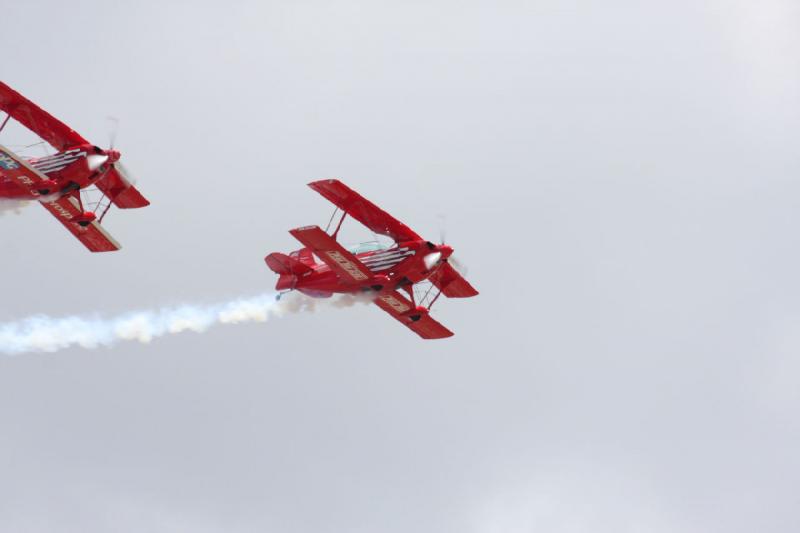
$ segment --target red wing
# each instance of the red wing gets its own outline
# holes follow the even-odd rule
[[[100,252],[115,251],[120,249],[120,245],[102,228],[100,224],[94,221],[87,226],[83,227],[73,221],[75,217],[79,216],[82,212],[76,199],[72,196],[65,196],[56,201],[50,202],[39,202],[51,213],[74,235],[92,252]]]
[[[39,196],[35,186],[46,179],[23,159],[19,157],[11,151],[4,147],[0,146],[0,175],[10,180],[27,193],[33,196]]]
[[[120,249],[119,244],[95,221],[84,228],[72,220],[83,213],[78,202],[73,196],[65,196],[53,202],[39,202],[51,213],[92,252],[114,251]],[[0,146],[0,175],[7,178],[34,197],[40,196],[36,189],[36,185],[45,179],[41,174],[12,152]]]
[[[356,220],[362,223],[373,232],[390,237],[398,242],[422,240],[420,236],[405,225],[369,201],[337,179],[326,179],[307,184],[312,188]]]
[[[358,259],[351,253],[345,249],[334,239],[316,226],[308,226],[290,230],[290,233],[304,245],[309,248],[338,275],[341,280],[346,283],[357,284],[369,280],[372,276],[370,270]]]
[[[397,291],[393,291],[378,296],[375,300],[375,304],[420,336],[424,339],[433,339],[446,338],[454,335],[453,333],[426,313],[422,313],[419,319],[414,321],[406,314],[414,309],[413,303]]]
[[[429,278],[431,282],[439,288],[446,297],[453,298],[459,298],[476,296],[478,293],[449,263],[443,263],[439,269]]]
[[[95,183],[98,189],[108,196],[116,206],[122,209],[135,208],[140,208],[150,205],[150,202],[132,185],[123,177],[115,167],[108,170],[103,178]]]
[[[32,131],[59,151],[63,151],[70,147],[89,143],[82,136],[23,96],[4,83],[0,81],[0,108],[23,125]]]

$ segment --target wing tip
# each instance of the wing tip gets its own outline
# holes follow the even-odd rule
[[[306,185],[317,191],[327,185],[333,185],[335,184],[340,185],[344,185],[342,181],[337,178],[328,178],[324,179],[321,179],[310,182]]]

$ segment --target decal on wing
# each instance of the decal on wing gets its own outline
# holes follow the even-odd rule
[[[291,234],[312,251],[344,281],[348,283],[357,283],[366,281],[372,277],[372,272],[357,258],[351,253],[345,249],[332,237],[316,226],[307,226],[290,230]]]

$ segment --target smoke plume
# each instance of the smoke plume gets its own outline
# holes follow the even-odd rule
[[[200,333],[215,325],[263,322],[289,314],[315,310],[324,307],[348,307],[358,303],[372,301],[366,297],[347,295],[324,300],[318,300],[292,292],[279,301],[275,299],[276,294],[264,294],[211,305],[183,305],[152,310],[144,310],[125,313],[115,317],[85,316],[51,317],[44,315],[36,315],[14,322],[0,323],[0,353],[17,354],[28,352],[52,352],[75,346],[90,348],[112,345],[120,341],[137,341],[145,344],[158,337],[189,331]]]
[[[0,198],[0,216],[8,214],[19,214],[22,209],[30,202],[26,200],[20,200],[4,198]]]

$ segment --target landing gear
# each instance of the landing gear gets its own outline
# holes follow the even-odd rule
[[[87,211],[79,215],[73,219],[78,225],[85,228],[86,227],[96,220],[96,214],[89,211]]]

